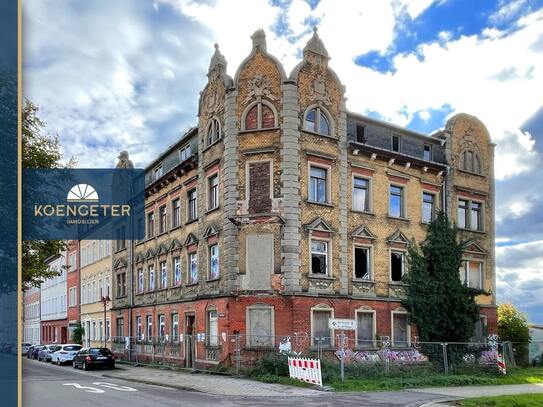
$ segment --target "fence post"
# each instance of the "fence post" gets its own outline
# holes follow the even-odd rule
[[[236,364],[236,375],[239,375],[240,373],[241,356],[240,345],[240,334],[236,334],[235,344]]]
[[[443,352],[444,374],[448,374],[448,373],[449,368],[448,363],[447,344],[448,343],[441,343]]]
[[[345,335],[343,331],[342,331],[339,336],[340,342],[340,373],[341,381],[343,382],[345,378],[344,366],[345,350]]]

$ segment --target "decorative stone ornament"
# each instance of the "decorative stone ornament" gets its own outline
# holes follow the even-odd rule
[[[119,161],[117,162],[116,167],[117,168],[134,168],[134,166],[131,160],[129,159],[129,155],[127,151],[121,151],[118,157],[117,157]]]
[[[273,101],[277,99],[270,91],[271,85],[271,80],[267,77],[261,74],[257,74],[249,83],[249,92],[245,100],[246,104],[254,98],[258,99],[263,97],[263,96]]]
[[[321,102],[327,105],[331,105],[331,97],[329,92],[326,88],[325,82],[322,76],[320,76],[315,79],[313,83],[313,87],[309,91],[309,99],[314,102]]]
[[[265,33],[263,29],[258,29],[260,30],[255,31],[251,37],[253,43],[253,47],[254,49],[258,49],[263,52],[266,52],[266,38]]]

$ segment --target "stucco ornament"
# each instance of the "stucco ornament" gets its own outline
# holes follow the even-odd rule
[[[271,100],[276,100],[276,97],[272,94],[270,90],[271,86],[271,80],[261,74],[257,74],[249,83],[249,92],[245,100],[246,104],[254,98],[258,98],[265,97]]]
[[[331,97],[329,92],[326,88],[325,81],[321,75],[314,80],[313,84],[313,88],[310,88],[309,95],[309,99],[314,102],[319,101],[330,106],[331,102]]]
[[[127,151],[121,151],[118,157],[117,157],[119,161],[117,162],[116,167],[117,168],[134,168],[134,166],[131,160],[129,159],[129,155]]]

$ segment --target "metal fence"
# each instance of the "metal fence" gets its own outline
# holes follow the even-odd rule
[[[132,337],[112,337],[111,348],[119,360],[135,364],[243,375],[256,368],[263,372],[274,374],[288,373],[286,356],[301,356],[321,359],[325,379],[345,378],[414,376],[433,373],[456,374],[499,374],[498,355],[504,359],[507,367],[513,367],[517,364],[529,364],[519,360],[521,345],[539,355],[543,355],[543,343],[519,344],[498,341],[496,336],[492,335],[483,343],[421,342],[417,340],[394,343],[387,337],[380,337],[373,340],[356,340],[340,333],[332,337],[312,337],[306,333],[295,333],[285,336],[243,335],[225,335],[212,336],[201,334],[180,336],[175,338],[163,337],[138,338]]]

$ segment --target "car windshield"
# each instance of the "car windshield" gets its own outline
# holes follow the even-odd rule
[[[111,351],[109,349],[105,348],[97,348],[93,349],[90,349],[90,354],[94,355],[98,355],[107,356],[111,355]]]
[[[51,350],[55,350],[57,346],[58,345],[50,345],[46,347],[47,349]]]
[[[81,349],[82,347],[83,346],[76,345],[72,345],[70,346],[65,346],[63,349],[67,351],[77,351]]]

